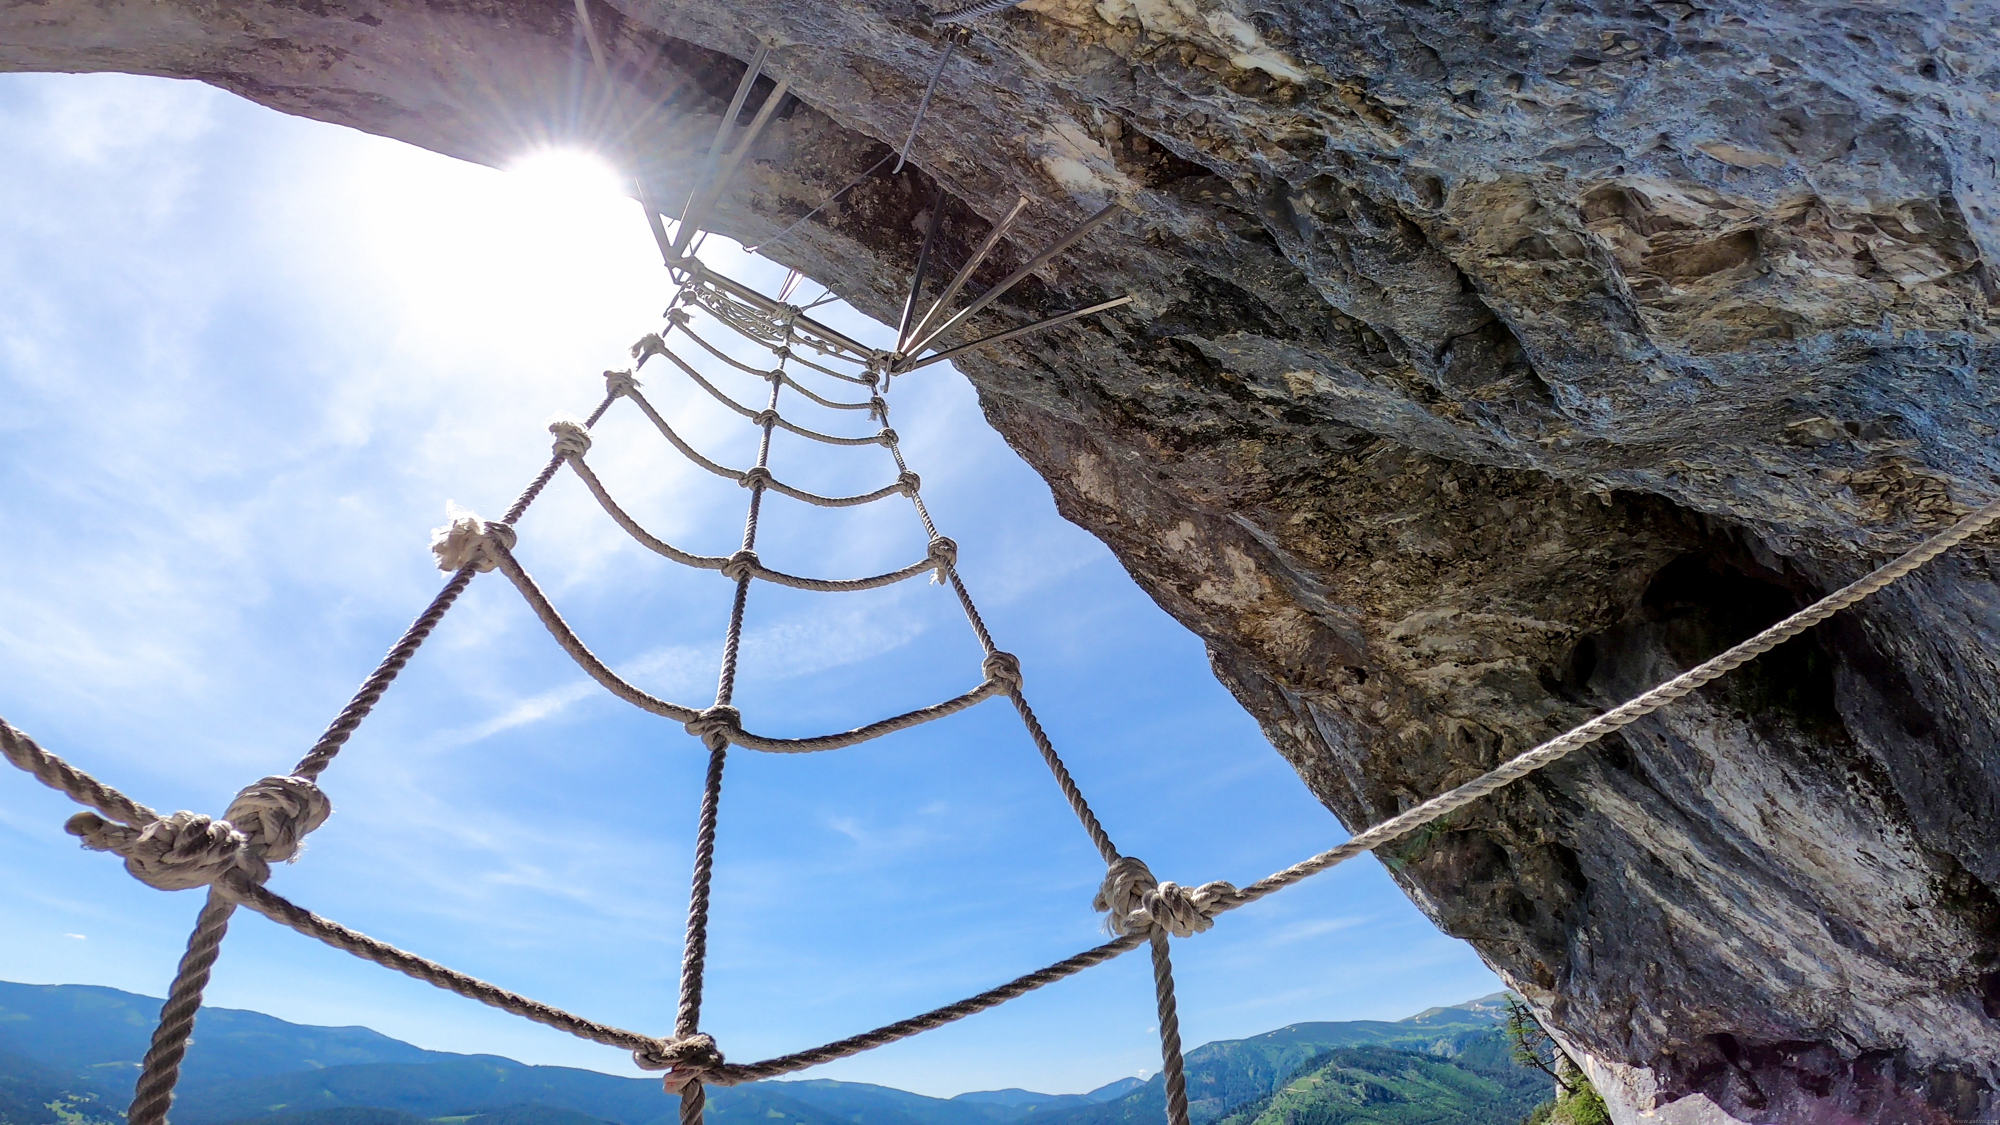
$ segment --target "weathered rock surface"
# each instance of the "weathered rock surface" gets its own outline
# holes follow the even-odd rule
[[[872,179],[770,251],[881,316],[893,312],[934,183],[949,193],[945,259],[955,263],[1020,192],[1037,201],[1015,246],[1036,245],[1112,198],[1130,210],[984,317],[986,330],[1124,291],[1134,306],[966,365],[994,423],[1049,480],[1065,514],[1104,537],[1153,596],[1208,640],[1216,667],[1317,794],[1350,826],[1382,818],[1701,658],[1851,577],[1996,488],[2000,371],[2000,9],[1988,0],[1855,3],[1639,0],[1031,0],[981,28],[946,70],[910,170]],[[1392,866],[1415,900],[1537,1003],[1631,1116],[1657,1103],[1661,1120],[2000,1122],[2000,597],[1988,552],[1970,549],[1677,709],[1400,847]],[[915,0],[592,2],[621,77],[609,92],[592,81],[570,0],[338,0],[237,6],[205,0],[7,0],[0,8],[0,68],[130,71],[202,78],[279,108],[494,162],[540,139],[589,136],[624,153],[672,200],[759,36],[795,92],[718,216],[719,229],[750,242],[768,237],[901,141],[941,41]]]

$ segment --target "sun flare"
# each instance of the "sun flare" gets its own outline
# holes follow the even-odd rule
[[[625,194],[624,180],[609,161],[594,153],[580,148],[552,147],[534,150],[508,164],[506,170],[514,186],[531,194],[553,200],[588,198],[595,199]]]

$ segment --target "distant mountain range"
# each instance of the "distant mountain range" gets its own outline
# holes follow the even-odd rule
[[[677,1105],[652,1078],[626,1078],[573,1068],[526,1065],[503,1057],[427,1051],[368,1029],[297,1025],[255,1012],[204,1007],[172,1115],[173,1125],[677,1125]],[[1512,1063],[1500,1026],[1503,998],[1495,996],[1401,1020],[1296,1024],[1247,1039],[1206,1043],[1186,1055],[1193,1125],[1512,1125],[1550,1095],[1546,1078]],[[0,1125],[118,1125],[162,1001],[106,988],[0,983]],[[1086,1094],[1046,1094],[1019,1089],[974,1092],[943,1100],[876,1085],[826,1080],[771,1081],[709,1091],[708,1113],[716,1125],[1027,1125],[1161,1125],[1165,1099],[1157,1077],[1121,1079]]]

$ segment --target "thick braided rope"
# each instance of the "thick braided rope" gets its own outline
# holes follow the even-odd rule
[[[319,739],[292,770],[292,775],[316,780],[374,708],[389,687],[467,587],[475,571],[461,567],[398,640]],[[562,461],[555,456],[511,505],[503,522],[511,524],[520,518],[545,487]],[[593,426],[619,396],[608,393],[585,423]]]
[[[850,403],[825,398],[799,382],[781,369],[776,371],[761,370],[734,358],[682,324],[681,333],[719,360],[747,374],[766,379],[777,378],[812,401],[829,408],[847,410],[865,410],[871,408],[868,402]],[[650,336],[641,341],[633,350],[662,355],[667,347],[659,336]]]
[[[865,578],[849,579],[823,579],[793,575],[763,566],[753,552],[742,552],[730,557],[696,555],[677,548],[650,534],[616,503],[580,455],[570,455],[570,465],[607,514],[640,545],[672,561],[694,568],[730,573],[733,564],[746,568],[752,576],[781,585],[815,592],[850,592],[874,589],[893,584],[937,569],[936,554],[895,571]]]
[[[515,586],[561,648],[588,674],[614,695],[645,711],[682,722],[691,721],[698,713],[695,709],[654,697],[619,677],[588,649],[563,620],[536,584],[509,552],[502,548],[498,553],[498,568]]]
[[[941,702],[839,733],[802,738],[774,738],[739,731],[731,734],[731,743],[762,751],[777,753],[804,753],[846,748],[950,716],[1004,692],[1004,685],[989,679],[968,692]]]
[[[193,929],[166,1000],[160,1012],[126,1116],[129,1125],[162,1125],[170,1111],[181,1065],[190,1042],[197,1014],[236,904],[212,885]]]
[[[676,1020],[676,1037],[684,1040],[699,1034],[700,1011],[704,987],[708,921],[721,788],[728,744],[724,743],[712,747],[700,808]],[[698,1074],[679,1083],[681,1120],[687,1125],[700,1125],[705,1105],[705,1090]],[[708,1061],[721,1063],[721,1053],[716,1050]]]
[[[1100,854],[1108,864],[1116,861],[1120,854],[1069,771],[1017,684],[1008,694],[1021,718],[1026,729],[1056,781],[1062,794]]]
[[[872,410],[872,402],[847,402],[829,399],[824,397],[798,381],[788,373],[779,370],[775,376],[788,387],[796,391],[817,404],[830,409],[845,410]]]
[[[353,930],[308,911],[234,871],[217,882],[216,888],[230,899],[300,933],[367,960],[445,990],[587,1040],[635,1052],[659,1052],[665,1045],[661,1040],[589,1020],[461,973]]]
[[[1163,1061],[1162,1076],[1169,1125],[1189,1125],[1188,1101],[1168,933],[1163,926],[1155,925],[1148,934],[1156,993],[1157,1014]]]
[[[508,577],[561,648],[586,672],[614,695],[643,710],[684,723],[694,722],[702,713],[690,707],[657,698],[622,679],[584,645],[509,551],[496,544],[493,548],[499,570]],[[731,743],[763,751],[786,753],[814,752],[848,747],[956,713],[1004,691],[1002,685],[990,679],[960,696],[843,732],[803,738],[773,738],[735,730],[730,735]]]
[[[692,330],[684,318],[685,310],[676,310],[673,315],[682,335],[691,340],[716,359],[747,374],[764,379],[770,378],[770,370],[758,368],[733,357]],[[652,354],[664,354],[667,348],[663,338],[657,335],[649,335],[633,346],[634,357],[641,363]]]
[[[548,463],[523,491],[498,522],[509,525],[516,523],[525,513],[561,466],[561,457],[552,455]],[[583,424],[586,429],[595,425],[618,397],[618,393],[612,390],[587,417]]]
[[[746,475],[744,470],[731,469],[708,458],[683,439],[657,412],[646,398],[636,390],[628,390],[626,394],[648,417],[665,438],[691,462],[712,473],[741,483]]]
[[[1214,913],[1235,909],[1421,828],[1664,707],[1893,584],[1999,519],[2000,499],[1995,499],[1901,556],[1692,669],[1587,722],[1520,755],[1493,770],[1357,834],[1346,843],[1220,897],[1211,907]]]
[[[752,410],[716,387],[679,356],[671,351],[660,352],[693,381],[724,406],[745,418],[761,425],[766,424],[767,415],[770,422],[792,434],[825,444],[841,446],[859,446],[884,443],[885,439],[880,434],[855,437],[846,437],[827,434],[798,425],[776,414],[774,407],[762,412]]]
[[[292,770],[293,775],[314,780],[323,772],[371,712],[386,691],[470,583],[475,571],[468,567],[455,572],[436,596],[391,649],[314,745]]]
[[[878,380],[870,373],[859,376],[834,370],[793,353],[789,358],[805,367],[844,381],[873,388]],[[843,350],[836,348],[822,349],[822,354],[831,356],[836,355],[846,361],[865,364],[867,359],[856,359],[845,354]],[[801,342],[811,344],[812,340],[808,339]]]
[[[110,819],[134,827],[143,827],[162,819],[156,811],[135,801],[46,750],[25,733],[0,719],[0,752],[11,763],[48,787],[63,793],[75,801],[95,809]]]
[[[1123,935],[1103,944],[969,998],[870,1031],[804,1051],[747,1064],[725,1064],[707,1075],[709,1081],[730,1085],[781,1076],[865,1052],[960,1020],[1118,957],[1146,942],[1146,935]]]
[[[671,444],[693,463],[714,474],[747,486],[755,470],[736,470],[720,465],[700,453],[680,437],[648,401],[635,390],[627,390],[627,394]],[[784,495],[816,506],[832,508],[855,506],[868,503],[905,492],[905,485],[900,481],[868,493],[845,497],[828,497],[797,488],[771,477],[767,470],[760,476],[765,486]]]
[[[751,577],[748,568],[739,568],[718,676],[717,692],[713,706],[688,727],[711,751],[700,808],[676,1020],[676,1037],[684,1040],[700,1033],[700,1008],[704,984],[708,922],[721,785],[732,728],[740,731],[740,714],[732,704]],[[706,1100],[702,1071],[723,1061],[719,1050],[692,1066],[684,1064],[668,1072],[663,1086],[678,1095],[681,1125],[703,1125]],[[782,382],[773,380],[766,409],[759,419],[761,431],[755,469],[765,480],[769,477],[768,463]],[[740,553],[754,559],[764,481],[752,477]],[[787,320],[785,339],[789,340],[791,323]]]

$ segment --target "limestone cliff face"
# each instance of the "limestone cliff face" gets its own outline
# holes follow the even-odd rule
[[[956,262],[1019,193],[1036,201],[1010,259],[1114,198],[1129,210],[986,315],[985,331],[1126,291],[1134,306],[964,365],[997,428],[1047,477],[1066,515],[1103,536],[1151,594],[1208,641],[1216,668],[1318,795],[1352,827],[1386,816],[1693,662],[1838,584],[1999,487],[2000,12],[1990,0],[1720,0],[1031,0],[987,22],[948,68],[910,170],[873,179],[770,251],[880,316],[894,310],[935,184],[948,192],[945,261]],[[1479,948],[1586,1057],[1626,1118],[1658,1104],[1659,1120],[2000,1122],[2000,596],[1989,553],[1970,549],[1688,703],[1400,847],[1391,866],[1422,909]],[[585,136],[625,154],[671,200],[760,36],[801,101],[780,111],[717,223],[746,242],[767,237],[900,141],[941,41],[918,0],[591,1],[621,75],[610,90],[592,82],[570,0],[334,0],[234,5],[205,0],[8,0],[0,6],[0,68],[131,71],[202,78],[278,108],[496,162],[538,138]]]

